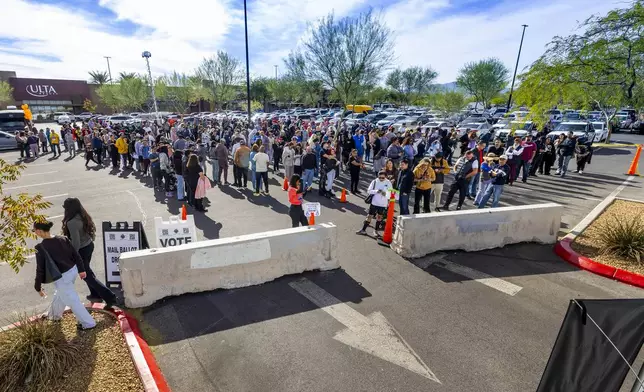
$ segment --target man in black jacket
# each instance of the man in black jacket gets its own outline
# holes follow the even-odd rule
[[[397,190],[399,191],[399,195],[400,215],[409,215],[409,210],[408,206],[409,202],[409,196],[412,190],[414,182],[414,176],[412,171],[409,167],[409,160],[405,158],[401,161],[400,166],[400,170],[396,182]]]

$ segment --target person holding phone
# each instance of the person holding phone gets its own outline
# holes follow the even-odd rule
[[[47,297],[46,292],[42,287],[42,283],[53,283],[56,288],[50,309],[47,316],[51,321],[61,321],[66,305],[70,307],[78,322],[77,329],[82,330],[88,330],[96,327],[96,322],[81,302],[78,294],[73,286],[77,276],[84,280],[87,276],[82,258],[73,246],[68,238],[60,236],[51,236],[50,231],[53,225],[51,221],[35,222],[32,231],[43,241],[36,245],[36,265],[35,290],[43,297]]]

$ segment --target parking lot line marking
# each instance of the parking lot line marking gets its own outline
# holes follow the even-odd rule
[[[43,197],[43,199],[51,199],[61,197],[68,196],[68,193],[63,193],[65,194],[60,194],[48,196]]]
[[[511,296],[515,295],[522,290],[522,287],[479,271],[471,268],[460,265],[444,259],[436,262],[435,264],[443,268],[455,273],[466,277]]]
[[[43,166],[53,165],[57,163],[53,162],[50,162],[52,163],[33,164],[25,164],[26,167],[30,167]],[[17,164],[20,162],[15,163]]]
[[[56,173],[59,171],[50,171],[48,172],[35,173],[27,174],[22,174],[21,177],[31,176],[40,175]]]
[[[54,216],[46,217],[47,220],[51,220],[64,217],[64,215],[56,215]]]
[[[61,183],[64,181],[55,181],[53,182],[38,183],[36,184],[26,185],[14,187],[4,188],[4,190],[12,190],[26,188],[30,187],[47,185]]]

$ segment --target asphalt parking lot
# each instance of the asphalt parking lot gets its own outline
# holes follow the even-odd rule
[[[409,262],[368,238],[354,235],[363,220],[366,206],[359,196],[349,195],[347,205],[312,195],[309,200],[322,202],[322,215],[317,222],[333,221],[339,228],[340,270],[287,277],[259,286],[174,297],[136,312],[172,389],[176,391],[518,391],[535,390],[570,298],[620,298],[641,296],[641,290],[574,269],[556,257],[549,246],[526,244],[477,253],[449,252]],[[153,219],[179,213],[180,204],[153,192],[150,180],[132,172],[113,172],[110,168],[84,167],[84,157],[70,159],[65,155],[53,161],[48,155],[28,163],[22,179],[5,188],[5,193],[41,193],[54,205],[46,212],[59,230],[64,197],[79,197],[96,222],[142,220],[149,237],[153,237]],[[505,189],[501,205],[520,205],[555,201],[565,206],[561,231],[569,230],[626,180],[625,172],[635,151],[631,148],[599,148],[583,176],[572,174],[565,178],[541,176]],[[251,191],[219,186],[209,192],[209,213],[194,215],[199,239],[211,239],[289,227],[287,196],[280,188],[281,178],[271,174],[271,197],[254,197]],[[14,311],[40,312],[48,306],[33,289],[34,265],[30,263],[17,275],[6,266],[0,266],[1,294],[0,317],[6,318]],[[367,317],[388,332],[390,338],[374,341],[351,327]],[[644,199],[641,177],[626,185],[620,196]],[[325,311],[309,298],[320,295],[340,306],[340,316]],[[102,243],[98,241],[93,263],[97,276],[104,277]],[[18,153],[5,151],[0,158],[13,161]],[[88,293],[82,281],[76,284],[82,296]],[[338,181],[338,186],[349,186],[345,176]],[[365,174],[362,189],[371,178]]]

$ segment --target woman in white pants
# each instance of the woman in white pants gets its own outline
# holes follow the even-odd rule
[[[66,306],[70,307],[78,322],[77,327],[81,330],[87,330],[95,327],[96,323],[81,301],[74,287],[74,283],[77,276],[84,280],[86,276],[82,259],[67,237],[57,236],[51,236],[50,232],[53,222],[34,222],[33,231],[38,237],[43,239],[36,247],[36,269],[35,290],[43,297],[47,296],[41,285],[45,283],[53,283],[56,288],[48,315],[49,320],[57,321],[61,319]]]

